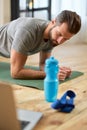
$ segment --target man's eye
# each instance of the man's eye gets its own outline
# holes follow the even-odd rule
[[[62,36],[60,33],[59,36]]]
[[[60,36],[62,36],[61,33],[60,34],[57,30],[57,35]]]

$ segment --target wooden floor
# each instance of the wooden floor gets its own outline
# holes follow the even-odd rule
[[[77,78],[64,83],[60,85],[59,84],[58,98],[60,98],[63,94],[65,92],[68,90],[72,90],[76,93],[75,104],[75,109],[70,113],[65,113],[59,112],[54,110],[50,108],[51,103],[46,102],[44,98],[44,91],[35,89],[33,88],[29,88],[16,85],[12,85],[14,92],[17,107],[20,108],[43,112],[43,117],[34,129],[35,130],[87,130],[87,43],[83,43],[71,44],[67,43],[69,44],[65,44],[58,46],[60,47],[55,48],[52,55],[59,60],[60,65],[63,66],[67,66],[72,68],[72,70],[75,70],[83,72],[85,74]],[[39,57],[37,53],[36,55],[30,57],[29,60],[31,61],[27,61],[27,64],[34,65],[38,65],[38,63]],[[9,59],[7,59],[0,57],[0,61],[5,61],[9,62]]]

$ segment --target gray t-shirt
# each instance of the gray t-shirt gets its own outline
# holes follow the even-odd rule
[[[31,55],[41,51],[51,51],[53,47],[52,46],[52,45],[49,40],[46,43],[43,38],[43,33],[45,29],[49,22],[50,21],[47,21],[39,19],[33,18],[28,18],[22,17],[17,19],[13,21],[12,21],[6,25],[4,25],[4,26],[0,28],[0,55],[7,57],[10,57],[11,48],[14,48],[16,51],[26,55]]]

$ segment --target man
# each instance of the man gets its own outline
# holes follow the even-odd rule
[[[54,20],[50,21],[42,20],[34,18],[24,18],[22,17],[15,20],[0,28],[0,55],[4,56],[5,57],[10,57],[11,71],[11,75],[13,78],[24,79],[35,79],[44,78],[45,76],[44,70],[45,60],[51,56],[51,52],[54,47],[59,45],[63,43],[67,40],[68,40],[73,36],[80,30],[81,26],[81,20],[79,15],[74,12],[67,10],[63,10]],[[40,52],[40,60],[39,64],[40,68],[40,71],[29,69],[24,68],[24,66],[29,55],[32,55],[38,52]],[[60,81],[61,80],[65,80],[65,78],[70,76],[71,72],[71,69],[66,67],[60,67],[60,70],[58,76]]]

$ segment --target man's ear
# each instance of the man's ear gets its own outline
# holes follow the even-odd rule
[[[56,22],[54,18],[51,22],[53,22],[51,23],[55,25]]]

